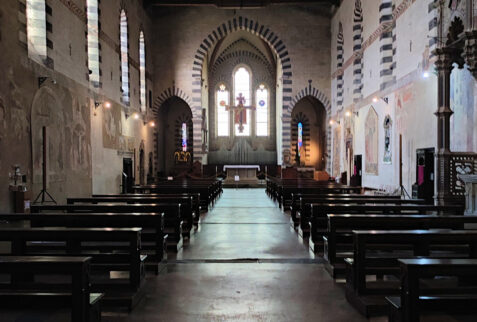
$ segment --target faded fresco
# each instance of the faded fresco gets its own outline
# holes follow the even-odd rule
[[[406,130],[406,126],[408,118],[408,112],[406,108],[409,103],[414,99],[414,93],[413,86],[411,83],[395,93],[395,98],[396,106],[395,110],[396,116],[396,122],[395,126],[398,133],[402,133]]]
[[[333,156],[338,156],[340,155],[341,143],[341,129],[339,126],[334,129],[333,138]],[[333,157],[333,176],[338,177],[340,174],[340,161],[339,157]]]
[[[378,175],[378,116],[376,112],[373,107],[370,107],[366,118],[365,125],[365,172],[368,174]]]
[[[63,110],[51,90],[44,87],[38,91],[33,102],[31,118],[32,143],[33,171],[33,183],[42,183],[43,141],[42,128],[46,126],[47,138],[47,168],[48,174],[47,179],[47,183],[58,182],[64,182],[66,177],[65,170],[65,139],[64,126],[65,122],[64,117]]]
[[[120,146],[124,146],[124,143],[120,142],[120,138],[122,130],[121,125],[121,110],[120,106],[114,105],[108,109],[104,109],[103,116],[103,147],[113,149],[120,149]]]

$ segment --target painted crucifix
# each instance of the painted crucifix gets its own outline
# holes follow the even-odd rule
[[[236,106],[227,105],[225,110],[230,111],[231,109],[234,113],[234,123],[239,125],[238,129],[240,133],[243,133],[244,128],[244,124],[247,124],[248,120],[247,119],[247,110],[255,110],[255,106],[245,106],[246,100],[242,93],[239,93],[238,97],[236,98],[237,102]]]

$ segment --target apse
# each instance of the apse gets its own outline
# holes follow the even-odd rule
[[[208,164],[275,164],[277,159],[276,136],[276,95],[277,71],[277,58],[266,42],[251,33],[242,30],[231,34],[219,41],[210,56],[207,72],[208,76],[209,100],[208,112],[209,130],[209,145]]]

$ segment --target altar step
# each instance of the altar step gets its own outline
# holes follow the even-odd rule
[[[266,184],[265,180],[241,180],[237,182],[226,180],[224,180],[222,184],[224,188],[266,188]]]

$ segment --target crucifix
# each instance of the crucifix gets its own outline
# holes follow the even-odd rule
[[[247,109],[254,110],[255,110],[255,106],[245,106],[246,99],[241,92],[239,95],[236,99],[237,101],[237,106],[226,105],[226,109],[227,111],[232,110],[234,113],[234,123],[239,125],[238,129],[240,133],[243,133],[244,128],[244,124],[247,124]]]

